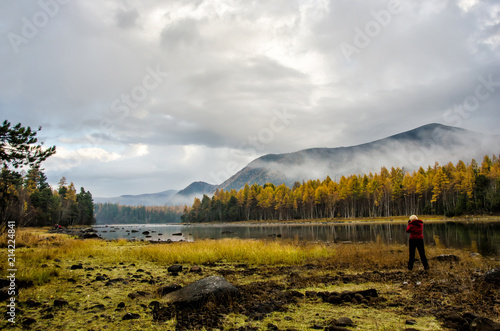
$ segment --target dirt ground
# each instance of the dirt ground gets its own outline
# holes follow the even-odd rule
[[[45,330],[50,325],[59,329],[83,329],[87,330],[128,329],[215,330],[312,330],[316,329],[333,330],[343,328],[335,325],[335,318],[348,317],[354,323],[342,327],[352,330],[383,330],[389,319],[397,320],[400,330],[409,329],[412,323],[415,330],[436,329],[465,330],[466,317],[487,317],[497,321],[500,308],[500,292],[498,287],[484,282],[481,274],[472,272],[466,277],[453,272],[460,267],[453,263],[447,263],[444,267],[448,272],[430,270],[409,272],[400,270],[368,271],[357,273],[348,273],[333,266],[309,264],[301,266],[249,266],[244,264],[234,265],[221,263],[202,265],[195,273],[186,267],[176,277],[167,272],[155,272],[152,265],[133,265],[103,266],[77,265],[65,266],[60,262],[61,267],[72,268],[74,276],[37,290],[36,287],[24,289],[17,314],[18,324],[14,326],[3,319],[1,327],[40,330]],[[176,284],[181,286],[210,275],[221,275],[238,288],[239,294],[222,302],[206,302],[203,306],[179,308],[173,305],[164,305],[158,289],[164,286]],[[377,321],[361,316],[365,311],[377,311],[382,319]],[[425,318],[431,318],[434,322],[428,322]],[[1,308],[5,316],[5,305]]]

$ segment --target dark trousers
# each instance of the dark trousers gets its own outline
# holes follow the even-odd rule
[[[424,267],[424,269],[429,269],[429,267],[427,259],[425,254],[424,243],[423,239],[410,239],[409,242],[409,256],[408,269],[412,271],[415,260],[415,250],[418,249],[420,259]]]

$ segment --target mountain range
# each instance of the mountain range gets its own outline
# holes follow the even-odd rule
[[[500,135],[490,135],[434,123],[372,142],[348,147],[324,148],[312,148],[290,153],[265,155],[254,160],[241,170],[219,185],[213,185],[202,182],[194,182],[181,191],[170,190],[154,194],[145,194],[133,196],[128,195],[115,198],[107,198],[107,202],[118,202],[124,205],[165,205],[192,204],[194,198],[213,193],[217,189],[229,190],[233,189],[240,190],[247,182],[250,186],[255,183],[262,185],[269,182],[278,185],[284,183],[290,187],[297,181],[313,179],[323,179],[329,176],[336,181],[344,175],[379,172],[382,167],[400,167],[410,171],[431,166],[436,162],[443,164],[462,160],[467,163],[474,159],[480,163],[484,155],[498,154],[500,143]],[[104,202],[102,198],[95,198],[95,202]]]
[[[136,206],[161,206],[166,205],[171,206],[188,204],[186,205],[191,205],[195,197],[201,197],[205,194],[209,194],[217,188],[217,186],[200,181],[192,183],[188,186],[180,191],[176,190],[168,190],[157,193],[134,195],[124,195],[117,197],[104,198],[100,197],[94,197],[94,203],[117,203],[121,205]]]

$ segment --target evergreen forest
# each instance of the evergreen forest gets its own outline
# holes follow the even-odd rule
[[[2,224],[6,224],[9,221],[14,221],[19,226],[51,226],[58,224],[63,226],[78,225],[90,225],[94,223],[94,205],[91,193],[82,187],[78,193],[72,181],[69,185],[64,177],[59,181],[59,185],[56,189],[52,189],[47,182],[47,178],[43,172],[36,168],[30,170],[23,176],[16,176],[7,182],[4,177],[9,176],[3,170],[0,184],[2,187],[2,193],[7,191],[7,194],[2,194]]]
[[[164,223],[177,223],[181,222],[181,216],[183,212],[183,207],[177,206],[130,206],[120,205],[116,203],[97,203],[95,206],[95,215],[97,224],[135,224],[139,223],[143,224]]]
[[[42,143],[38,143],[37,133],[42,129],[35,130],[18,124],[13,126],[10,122],[4,121],[0,127],[0,157],[2,164],[0,176],[0,233],[8,226],[50,226],[57,224],[65,226],[72,225],[89,225],[94,223],[94,206],[91,193],[81,188],[78,193],[73,183],[68,184],[66,178],[62,177],[56,189],[52,189],[47,182],[47,178],[41,169],[41,163],[57,152],[55,146],[44,148]]]

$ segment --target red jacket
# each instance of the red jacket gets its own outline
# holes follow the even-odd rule
[[[410,233],[410,239],[423,239],[423,221],[418,219],[417,220],[409,221],[408,224],[406,231],[408,233]]]

